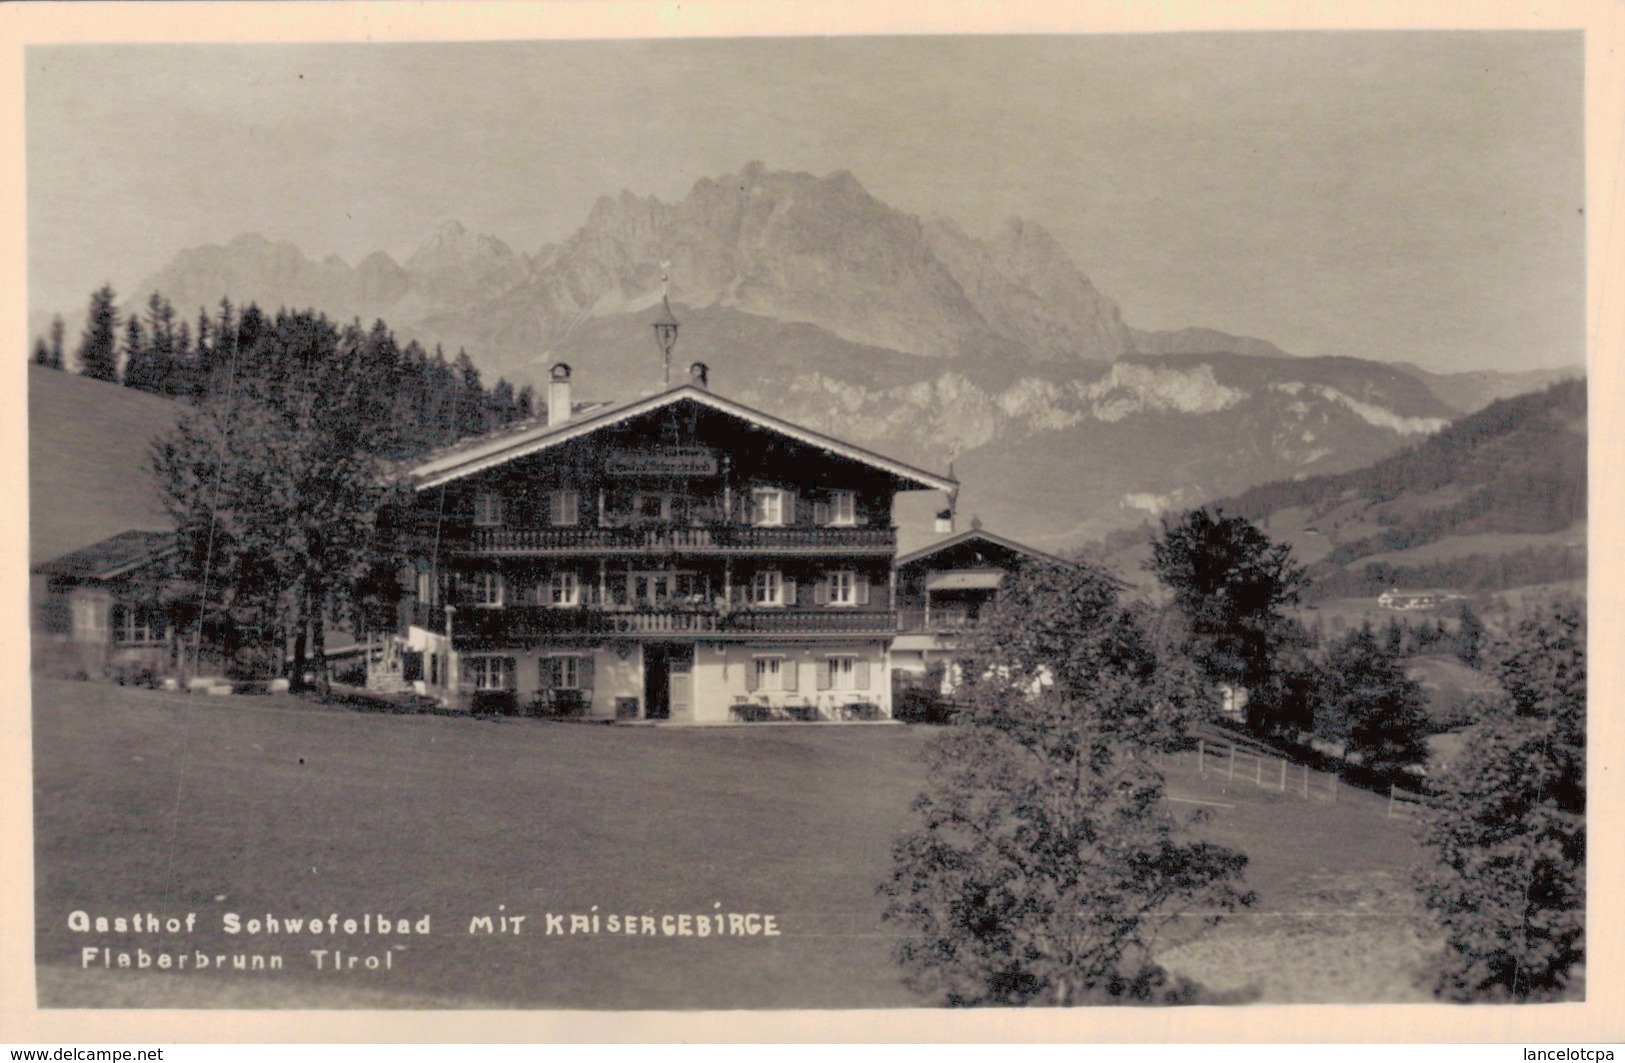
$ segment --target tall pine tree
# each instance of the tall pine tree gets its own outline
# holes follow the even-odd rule
[[[95,379],[118,382],[117,332],[119,316],[116,306],[116,294],[110,285],[105,285],[91,294],[86,324],[77,353],[80,374]]]

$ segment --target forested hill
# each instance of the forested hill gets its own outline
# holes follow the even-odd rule
[[[1566,380],[1534,393],[1497,401],[1478,412],[1459,419],[1417,445],[1367,467],[1343,473],[1260,485],[1218,505],[1257,522],[1289,507],[1320,508],[1358,498],[1373,506],[1413,496],[1403,519],[1396,513],[1384,549],[1404,549],[1444,534],[1556,531],[1586,518],[1586,386],[1584,380]],[[1415,538],[1399,541],[1407,530]]]
[[[1263,484],[1211,505],[1259,524],[1275,540],[1291,544],[1295,558],[1308,565],[1313,582],[1309,599],[1370,597],[1387,588],[1445,587],[1472,594],[1583,578],[1587,490],[1586,382],[1565,380],[1540,391],[1498,401],[1451,424],[1405,450],[1354,471]],[[1135,533],[1118,533],[1106,541],[1106,553],[1118,555],[1118,564],[1132,570],[1152,530],[1148,525]]]

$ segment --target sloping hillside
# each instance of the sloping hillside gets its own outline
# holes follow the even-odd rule
[[[1570,379],[1541,391],[1496,402],[1395,455],[1356,471],[1260,485],[1214,505],[1260,524],[1274,539],[1292,544],[1295,558],[1309,565],[1314,582],[1309,599],[1370,597],[1387,588],[1447,587],[1470,593],[1577,580],[1584,576],[1587,493],[1586,382]],[[1105,553],[1121,567],[1133,567],[1148,534],[1145,529],[1109,538]]]
[[[171,429],[183,407],[172,401],[72,373],[29,366],[30,565],[37,564],[126,530],[163,530],[171,526],[154,493],[148,460],[148,442],[155,436]]]

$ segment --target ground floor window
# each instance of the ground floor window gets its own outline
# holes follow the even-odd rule
[[[160,611],[150,606],[114,605],[112,612],[112,637],[118,643],[133,645],[160,643],[167,633],[164,619]]]
[[[540,663],[541,685],[545,688],[564,690],[580,690],[583,686],[584,658],[577,655],[562,655],[543,658]]]
[[[487,656],[469,656],[464,658],[463,664],[466,681],[478,690],[508,691],[515,689],[514,676],[514,659],[509,657]]]
[[[748,688],[754,691],[775,692],[794,688],[792,679],[788,686],[785,679],[793,674],[793,664],[788,663],[782,656],[758,656],[753,659],[752,666],[747,674]]]
[[[826,658],[822,664],[820,680],[820,688],[837,691],[866,690],[870,684],[870,663],[853,655],[833,655]]]

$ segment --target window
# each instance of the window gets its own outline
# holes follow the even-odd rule
[[[669,521],[671,517],[671,508],[672,498],[670,493],[658,492],[638,492],[633,495],[633,511],[636,518],[641,521]]]
[[[753,662],[755,683],[754,689],[762,691],[780,691],[784,689],[785,662],[783,657],[756,657]]]
[[[472,600],[474,605],[484,607],[501,607],[504,603],[504,582],[501,573],[493,571],[485,571],[474,574],[472,581]]]
[[[752,523],[758,526],[779,526],[785,524],[786,492],[776,488],[754,488],[752,494]]]
[[[114,605],[112,613],[112,634],[114,641],[126,644],[148,644],[161,642],[165,634],[165,626],[161,614],[149,607]]]
[[[477,690],[508,691],[514,689],[514,658],[490,656],[470,656],[464,658],[465,681]]]
[[[430,570],[420,570],[417,574],[417,601],[427,605],[440,605],[439,584],[434,572]]]
[[[503,500],[496,492],[480,491],[475,494],[474,522],[475,526],[495,526],[503,523]]]
[[[855,656],[834,656],[827,659],[828,679],[829,688],[835,690],[851,690],[856,689],[855,675],[857,662]]]
[[[105,603],[94,599],[79,597],[72,601],[73,627],[76,641],[100,641],[106,638],[106,625]]]
[[[562,571],[554,573],[548,586],[547,604],[557,607],[572,607],[580,604],[580,583],[578,573],[571,571]]]
[[[856,496],[854,491],[835,491],[830,494],[829,505],[829,524],[837,526],[852,526],[856,524]]]
[[[753,576],[751,588],[751,604],[774,606],[783,604],[784,600],[782,572],[770,569],[757,571]]]
[[[834,606],[851,606],[857,604],[856,575],[853,571],[835,571],[828,574],[828,604]]]
[[[575,526],[579,519],[580,501],[578,492],[572,489],[563,489],[553,493],[551,497],[551,523],[556,526]]]
[[[543,675],[542,683],[544,687],[559,690],[580,690],[582,686],[582,657],[577,655],[562,655],[543,658],[540,664]]]

